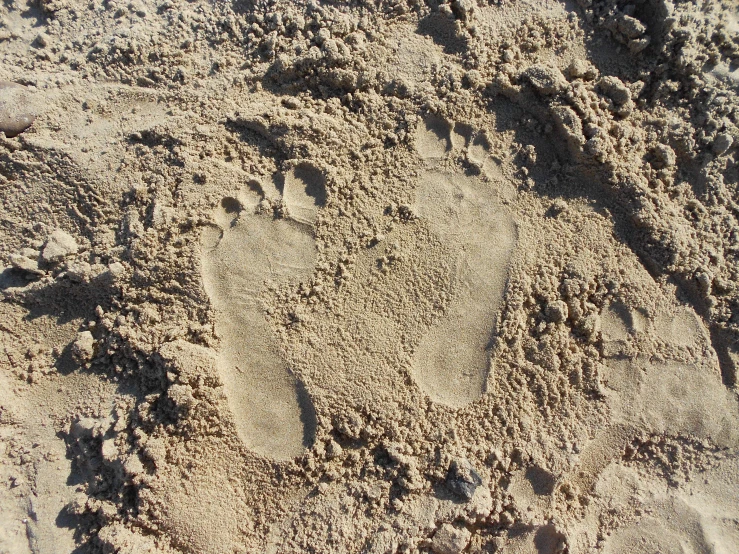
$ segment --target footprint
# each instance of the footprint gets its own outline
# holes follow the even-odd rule
[[[319,209],[325,202],[325,179],[319,170],[307,165],[301,165],[277,180],[288,215],[277,219],[271,210],[260,209],[265,187],[255,183],[235,197],[224,198],[215,215],[217,226],[202,235],[202,272],[205,287],[216,312],[216,330],[223,340],[217,363],[238,433],[247,447],[260,454],[275,459],[289,459],[298,456],[312,444],[316,424],[313,406],[302,385],[290,371],[280,352],[278,343],[269,327],[259,297],[267,281],[277,284],[305,280],[313,273],[317,253],[312,230]]]
[[[680,485],[666,487],[663,481],[635,468],[615,463],[601,476],[596,486],[596,493],[608,503],[592,502],[588,508],[593,516],[601,518],[600,513],[609,513],[605,520],[618,523],[616,529],[605,532],[602,547],[603,554],[614,554],[623,552],[650,554],[657,552],[705,552],[726,553],[739,551],[739,528],[736,523],[739,512],[739,467],[736,456],[729,455],[725,459],[713,462],[710,467],[697,468],[692,479]],[[629,517],[618,517],[618,514],[630,514]]]
[[[607,306],[601,315],[601,321],[605,361],[601,374],[607,403],[612,414],[612,424],[600,431],[583,449],[578,466],[567,479],[583,490],[589,490],[602,472],[614,459],[618,459],[627,445],[640,433],[692,437],[708,441],[721,448],[739,448],[739,420],[734,395],[722,384],[718,370],[711,372],[712,364],[685,363],[675,359],[660,360],[649,355],[650,341],[657,339],[671,346],[684,347],[707,341],[706,333],[694,312],[684,306],[660,311],[653,322],[642,313],[619,302]],[[636,350],[628,347],[628,340],[637,339]]]
[[[457,252],[454,267],[453,298],[443,318],[432,327],[417,347],[412,365],[412,373],[417,382],[433,401],[455,408],[461,407],[479,398],[484,391],[489,368],[490,344],[493,337],[496,316],[503,297],[509,263],[516,241],[516,228],[512,218],[499,202],[496,188],[490,183],[474,177],[434,169],[429,161],[441,154],[452,151],[451,126],[434,117],[420,129],[417,143],[420,155],[427,160],[428,170],[421,175],[416,198],[416,211],[434,233]]]
[[[604,341],[625,341],[633,334],[645,332],[648,323],[646,316],[639,311],[631,309],[623,303],[618,302],[610,304],[601,315],[601,320],[602,332]]]
[[[732,393],[725,388],[717,374],[708,373],[700,366],[668,360],[661,362],[651,361],[642,356],[635,360],[623,359],[609,361],[603,376],[609,390],[609,402],[615,420],[624,425],[653,434],[664,434],[694,437],[711,442],[721,448],[736,448],[739,444],[739,419],[736,412],[736,402]]]

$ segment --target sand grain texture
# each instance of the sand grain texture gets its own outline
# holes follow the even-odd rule
[[[94,2],[17,0],[0,5],[0,552],[17,553],[484,553],[523,554],[652,552],[731,553],[739,550],[739,99],[739,10],[728,0],[692,3],[668,0],[364,2]]]

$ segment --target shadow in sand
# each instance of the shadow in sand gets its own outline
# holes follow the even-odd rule
[[[53,316],[59,324],[65,324],[78,319],[89,319],[94,317],[96,307],[101,306],[104,310],[110,307],[113,298],[119,296],[120,292],[111,273],[106,271],[86,283],[73,281],[67,278],[59,278],[47,284],[30,283],[23,272],[15,269],[9,269],[0,274],[0,291],[4,291],[9,297],[25,307],[28,311],[26,319],[33,320],[43,316]]]
[[[57,528],[72,530],[75,542],[79,544],[70,554],[92,554],[100,551],[87,540],[90,530],[95,528],[94,516],[90,515],[81,515],[74,513],[70,506],[65,506],[59,512],[54,522]]]
[[[457,32],[455,19],[440,13],[432,13],[419,21],[417,33],[430,38],[437,44],[442,47],[444,52],[451,55],[460,54],[466,50],[467,46],[467,40]]]
[[[38,279],[38,276],[13,268],[7,268],[0,273],[0,291],[13,288],[23,288],[33,281]]]
[[[256,118],[251,118],[239,117],[228,119],[225,124],[225,128],[238,136],[240,140],[257,148],[262,156],[274,159],[278,162],[278,165],[290,157],[289,151],[280,144],[281,134],[281,130],[276,126],[267,127],[264,122]],[[283,130],[286,134],[287,129]]]
[[[113,276],[107,271],[86,283],[74,282],[66,278],[57,279],[47,284],[40,284],[41,276],[13,268],[9,268],[0,273],[0,291],[5,292],[6,299],[17,302],[27,310],[25,319],[31,321],[44,316],[52,316],[60,326],[75,321],[86,321],[94,318],[96,307],[109,308],[113,300],[120,292],[114,282]],[[61,375],[67,375],[80,368],[79,363],[73,356],[73,347],[71,343],[65,346],[55,362],[54,367]]]

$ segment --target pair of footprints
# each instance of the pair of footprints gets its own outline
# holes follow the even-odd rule
[[[282,204],[287,208],[287,216],[279,218],[258,208],[264,197],[278,199],[280,191],[270,184],[259,184],[239,193],[239,198],[224,198],[215,216],[217,227],[208,228],[203,236],[202,268],[204,284],[216,312],[216,331],[223,338],[217,364],[238,432],[246,446],[257,453],[277,460],[298,457],[312,442],[317,420],[308,393],[286,365],[258,298],[266,283],[305,282],[313,273],[317,256],[313,227],[326,200],[326,176],[305,162],[274,181],[281,183]],[[412,373],[416,383],[434,401],[456,408],[467,404],[484,394],[490,360],[489,348],[505,286],[508,265],[517,236],[512,217],[500,205],[493,187],[480,179],[433,170],[433,157],[425,156],[419,146],[419,152],[427,161],[428,171],[422,174],[417,187],[415,212],[441,238],[456,249],[454,298],[443,316],[421,338],[413,356]],[[424,127],[418,145],[441,140],[438,128]],[[441,152],[441,156],[451,151],[451,140]]]

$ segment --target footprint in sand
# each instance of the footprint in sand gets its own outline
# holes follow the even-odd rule
[[[694,311],[687,307],[676,306],[657,314],[652,321],[621,304],[613,304],[605,310],[602,319],[604,347],[613,341],[612,337],[632,335],[637,340],[652,337],[664,343],[668,358],[660,361],[644,354],[629,357],[616,352],[607,359],[602,377],[606,385],[607,396],[614,417],[623,428],[641,429],[650,433],[697,437],[723,448],[739,447],[738,413],[735,397],[722,383],[717,361],[709,356],[703,363],[684,363],[678,360],[680,351],[702,352],[706,350],[699,345],[709,343],[708,333]],[[671,353],[677,354],[672,360]]]
[[[416,136],[416,147],[426,166],[417,188],[416,211],[434,233],[457,252],[454,266],[453,299],[445,314],[421,340],[414,354],[412,373],[419,386],[433,401],[455,408],[461,407],[477,399],[484,393],[490,362],[490,346],[494,333],[496,316],[502,301],[509,263],[516,241],[516,229],[512,217],[500,204],[498,187],[479,178],[438,169],[444,158],[460,147],[467,147],[468,157],[482,157],[487,142],[483,134],[476,135],[470,127],[458,124],[454,127],[437,117],[429,117],[422,124]],[[474,164],[483,165],[475,159]]]
[[[569,471],[558,476],[535,466],[513,473],[508,490],[519,511],[535,522],[566,508],[569,521],[567,528],[569,553],[593,552],[592,531],[602,521],[610,525],[621,520],[617,529],[605,535],[602,549],[603,553],[710,552],[736,552],[739,539],[736,523],[738,490],[726,484],[739,482],[739,467],[735,453],[739,443],[739,413],[735,394],[724,386],[715,360],[685,362],[688,352],[705,353],[709,340],[707,331],[694,311],[687,307],[668,303],[656,312],[614,301],[601,311],[603,363],[600,373],[603,384],[602,392],[611,417],[611,423],[597,432],[578,452],[576,463]],[[623,462],[625,451],[636,438],[650,435],[658,437],[668,436],[679,442],[697,440],[722,450],[727,457],[716,465],[691,465],[692,478],[681,485],[668,485],[662,475],[651,475],[646,467],[631,467]],[[547,527],[533,523],[509,529],[503,553],[558,552],[553,539],[545,549],[539,544]],[[571,517],[574,512],[564,506],[557,491],[589,497],[582,516]],[[666,452],[663,460],[679,461],[683,455]],[[559,529],[550,539],[564,538]],[[658,346],[664,355],[655,355]]]
[[[249,190],[240,191],[236,198],[224,198],[215,214],[216,226],[207,230],[202,237],[202,271],[204,284],[216,313],[216,331],[223,338],[217,364],[239,435],[247,447],[260,454],[275,459],[288,459],[298,456],[312,444],[316,424],[313,406],[302,385],[291,372],[281,354],[278,341],[269,327],[259,296],[268,281],[277,284],[305,280],[312,274],[317,253],[313,235],[313,226],[319,210],[325,203],[325,178],[323,173],[304,163],[284,176],[277,175],[275,181],[282,189],[283,202],[289,215],[277,219],[271,210],[259,209],[263,198],[276,198],[278,194],[273,185],[250,184]]]
[[[722,383],[717,364],[708,359],[702,364],[682,362],[668,357],[660,361],[647,352],[639,352],[643,348],[653,348],[654,338],[665,344],[668,352],[679,353],[689,348],[694,352],[702,352],[701,343],[708,343],[707,331],[691,308],[674,306],[659,313],[651,321],[643,312],[620,303],[613,303],[605,308],[601,316],[603,351],[606,359],[601,376],[604,383],[604,393],[612,414],[613,423],[598,433],[584,448],[577,467],[568,478],[582,490],[590,490],[602,472],[614,460],[619,459],[627,445],[640,433],[692,437],[707,441],[721,448],[739,448],[739,414],[735,397]]]

